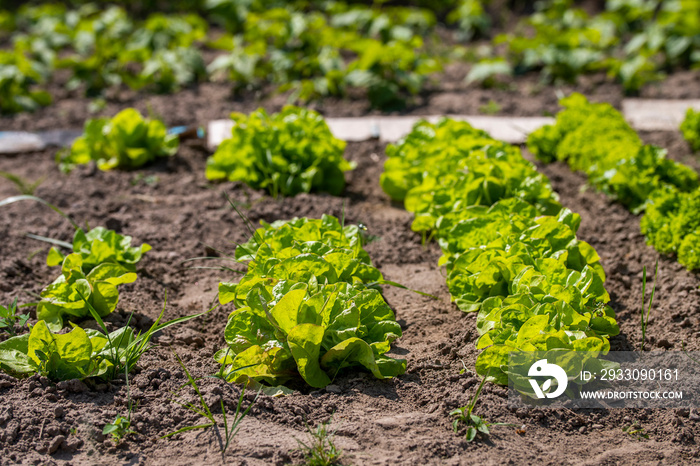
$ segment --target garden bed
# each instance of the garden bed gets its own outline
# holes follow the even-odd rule
[[[32,179],[47,178],[35,193],[84,223],[107,226],[154,247],[138,265],[139,281],[122,287],[118,310],[106,320],[113,325],[123,325],[132,310],[137,327],[145,330],[160,312],[167,291],[166,319],[206,311],[215,300],[218,281],[236,279],[232,272],[188,268],[198,264],[181,261],[232,249],[250,236],[242,221],[222,196],[224,189],[254,223],[301,216],[344,215],[347,223],[364,223],[378,239],[365,247],[385,278],[437,296],[437,300],[387,286],[383,292],[404,332],[391,353],[409,360],[407,374],[383,382],[361,372],[343,373],[323,390],[304,389],[288,397],[259,397],[226,455],[226,462],[252,464],[287,464],[301,461],[297,440],[306,441],[306,425],[329,421],[347,464],[467,464],[477,461],[490,464],[542,462],[554,464],[580,463],[691,462],[700,454],[696,441],[700,412],[684,410],[551,410],[510,408],[505,388],[487,383],[475,411],[489,422],[508,422],[517,427],[494,427],[489,441],[466,443],[463,431],[453,434],[448,412],[466,404],[479,382],[473,371],[477,353],[475,315],[462,313],[450,301],[443,271],[436,266],[440,253],[436,244],[421,245],[421,237],[409,231],[413,215],[389,200],[378,185],[384,159],[384,144],[373,142],[349,143],[345,155],[359,166],[346,176],[348,183],[343,197],[312,194],[276,200],[241,185],[209,183],[203,175],[208,152],[194,143],[184,144],[174,158],[135,172],[103,172],[83,167],[63,176],[54,164],[54,150],[0,158],[0,169]],[[117,446],[102,435],[102,426],[127,412],[127,388],[122,380],[103,385],[53,384],[37,377],[19,381],[0,375],[0,454],[5,462],[44,463],[67,461],[78,463],[212,464],[222,462],[220,439],[215,429],[188,432],[169,439],[158,438],[180,428],[201,423],[202,419],[171,401],[171,393],[187,381],[172,352],[176,352],[193,375],[206,378],[218,369],[212,354],[224,345],[223,332],[230,305],[163,332],[130,377],[132,398],[138,401],[131,426],[139,433],[128,437]],[[586,180],[559,163],[540,167],[560,195],[562,204],[582,216],[579,238],[590,243],[600,254],[621,334],[610,339],[612,350],[635,350],[640,342],[641,270],[660,258],[658,287],[646,340],[657,350],[699,350],[700,280],[672,259],[661,257],[643,242],[637,217],[592,190],[582,190]],[[0,290],[3,303],[17,296],[26,303],[52,279],[55,272],[44,265],[48,245],[25,237],[29,233],[70,241],[73,229],[67,222],[39,204],[21,203],[0,209],[2,241],[0,260]],[[222,117],[229,110],[250,110],[259,103],[227,101],[222,90],[215,104],[195,97],[196,105],[188,107],[188,99],[157,98],[154,108],[171,125]],[[13,130],[81,126],[87,101],[67,99],[34,115],[22,115],[8,121]],[[213,407],[223,397],[228,411],[234,410],[240,388],[212,377],[199,382],[206,401]],[[646,141],[668,144],[674,157],[689,163],[688,151],[674,134],[644,133]],[[629,435],[621,429],[638,421],[650,439]],[[0,199],[17,194],[11,183],[0,182]],[[345,115],[354,111],[329,109],[328,115]],[[421,114],[453,110],[430,107]],[[525,103],[508,114],[535,114],[519,110]],[[543,98],[557,100],[549,89]]]

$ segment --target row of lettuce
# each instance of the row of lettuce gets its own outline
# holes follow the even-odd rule
[[[491,23],[512,24],[516,21],[488,0],[451,0],[443,2],[415,2],[416,6],[386,6],[382,0],[366,4],[340,1],[212,0],[197,3],[198,14],[152,14],[143,20],[132,18],[122,6],[80,2],[73,10],[58,4],[20,7],[17,11],[0,11],[0,40],[10,39],[11,47],[0,51],[0,112],[12,114],[50,104],[51,96],[44,90],[59,70],[67,70],[69,89],[82,88],[89,97],[104,95],[105,90],[121,85],[158,92],[175,92],[183,87],[208,80],[230,82],[234,90],[292,91],[289,99],[304,101],[331,96],[340,97],[364,95],[374,108],[389,109],[401,107],[426,88],[430,75],[454,58],[474,62],[466,80],[492,85],[502,76],[538,72],[546,82],[575,81],[582,73],[605,72],[632,92],[674,70],[700,66],[700,4],[692,0],[607,0],[603,11],[591,17],[572,0],[551,0],[535,3],[535,13],[520,20],[512,32],[496,36],[490,46],[479,45],[467,50],[461,42],[489,36]],[[121,1],[127,8],[135,5]]]
[[[421,122],[400,142],[387,148],[388,159],[381,180],[382,189],[394,200],[403,201],[406,209],[415,213],[412,230],[437,239],[443,252],[438,264],[446,266],[448,288],[456,305],[465,312],[477,312],[478,349],[483,349],[476,362],[477,373],[497,383],[508,384],[507,366],[509,354],[518,351],[544,351],[563,349],[595,353],[609,350],[609,337],[620,333],[613,310],[606,304],[610,298],[604,286],[605,275],[597,253],[589,244],[575,238],[581,217],[560,205],[547,179],[523,158],[518,148],[495,140],[464,122],[445,119],[436,124]]]
[[[591,14],[571,0],[551,0],[535,3],[535,12],[517,25],[511,32],[493,38],[493,49],[472,68],[472,79],[494,83],[500,76],[526,73],[530,71],[539,72],[545,82],[576,82],[581,74],[604,73],[621,84],[627,92],[636,92],[646,84],[663,78],[664,74],[680,69],[693,69],[700,66],[700,2],[693,0],[605,0],[602,11]]]
[[[574,170],[584,172],[588,177],[589,183],[636,213],[642,212],[641,229],[648,243],[661,253],[677,255],[679,262],[690,270],[700,270],[700,185],[697,172],[691,168],[667,158],[666,150],[650,145],[646,145],[618,111],[608,104],[589,103],[585,97],[579,94],[574,94],[560,101],[564,109],[557,115],[555,124],[543,127],[530,135],[526,144],[538,159],[547,162],[558,160],[566,162]],[[695,132],[698,128],[696,114],[691,109],[683,125],[686,131],[695,124]]]
[[[271,115],[261,108],[248,115],[235,113],[230,116],[235,123],[231,134],[207,160],[206,177],[214,181],[244,182],[252,188],[265,190],[273,196],[292,196],[303,192],[320,191],[339,196],[345,187],[344,173],[354,168],[355,164],[343,158],[346,143],[334,137],[322,116],[314,111],[294,106],[287,106],[280,112]],[[56,160],[62,172],[69,172],[77,166],[92,163],[102,170],[119,169],[127,170],[139,168],[158,159],[175,155],[179,146],[178,136],[170,133],[161,121],[151,118],[144,118],[137,110],[129,108],[112,117],[87,120],[83,135],[76,139],[70,148],[58,152]]]
[[[573,169],[585,172],[593,186],[625,205],[634,213],[644,212],[641,228],[649,243],[662,253],[678,255],[678,261],[690,270],[700,269],[700,252],[697,245],[700,238],[700,218],[696,213],[700,204],[698,175],[693,169],[667,158],[665,149],[645,144],[618,111],[608,104],[591,104],[578,93],[561,100],[564,110],[557,115],[556,124],[543,127],[529,135],[528,148],[542,161],[565,160]],[[356,165],[343,157],[346,143],[334,137],[321,115],[305,108],[287,106],[280,113],[269,114],[262,108],[248,115],[237,113],[230,115],[234,122],[231,134],[207,160],[206,175],[209,180],[243,182],[255,189],[263,189],[275,197],[317,191],[338,195],[344,190],[345,174]],[[178,137],[169,133],[161,121],[142,117],[135,109],[126,109],[111,119],[104,118],[87,121],[84,133],[69,150],[61,151],[56,159],[63,171],[69,171],[76,165],[95,162],[100,169],[135,169],[158,158],[174,155],[178,148]],[[680,128],[693,149],[700,143],[700,113],[690,108]],[[419,212],[415,223],[426,234],[440,233],[435,228],[436,212]],[[409,181],[386,175],[384,181],[386,190],[396,190],[392,197],[400,200]],[[426,203],[434,202],[417,190],[407,200],[412,211],[423,209]],[[411,172],[411,176],[421,177],[422,189],[429,190],[443,182],[436,177],[423,179],[424,175]],[[457,193],[440,200],[439,214],[447,214]],[[456,175],[448,171],[443,173],[451,183]],[[392,158],[396,148],[390,147],[387,154]]]
[[[281,91],[294,90],[291,98],[304,100],[364,92],[373,106],[383,108],[402,106],[408,98],[421,90],[429,74],[442,68],[439,60],[427,52],[422,36],[433,37],[436,15],[428,9],[403,7],[375,8],[338,2],[315,2],[310,10],[295,2],[267,1],[262,2],[210,2],[205,15],[155,13],[142,20],[131,18],[122,7],[87,4],[75,9],[56,4],[22,7],[16,12],[0,12],[0,40],[4,34],[11,39],[12,49],[0,51],[0,62],[4,70],[0,78],[0,112],[11,113],[33,109],[51,102],[50,94],[40,89],[52,81],[58,70],[68,70],[68,89],[82,88],[88,97],[103,95],[105,90],[123,84],[133,89],[172,93],[186,86],[207,80],[231,82],[234,90],[277,88]],[[216,24],[210,31],[210,21]]]

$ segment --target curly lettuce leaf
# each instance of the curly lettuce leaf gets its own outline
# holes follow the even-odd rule
[[[105,263],[93,268],[87,275],[83,271],[83,262],[80,255],[74,253],[67,256],[63,262],[61,275],[41,292],[41,300],[37,306],[37,318],[44,321],[54,332],[63,328],[64,318],[77,319],[85,318],[90,316],[90,305],[103,317],[114,311],[117,305],[119,297],[117,286],[122,284],[131,283],[137,279],[136,274],[117,263]]]
[[[320,388],[328,385],[341,369],[348,367],[363,366],[379,378],[393,377],[405,371],[405,360],[395,360],[385,355],[392,341],[401,336],[401,330],[390,309],[377,290],[359,289],[346,283],[333,284],[315,288],[304,286],[293,289],[269,302],[261,297],[259,289],[252,289],[247,300],[249,306],[238,309],[230,315],[225,334],[228,347],[218,353],[217,358],[225,367],[226,379],[240,381],[248,378],[276,385],[284,383],[297,375],[312,387]]]
[[[81,229],[76,230],[73,240],[73,253],[79,254],[83,262],[83,272],[88,273],[99,264],[110,262],[119,264],[130,271],[135,271],[135,264],[139,262],[143,254],[151,250],[151,246],[145,243],[138,247],[131,247],[132,236],[124,236],[103,227],[96,227],[86,233]],[[47,265],[51,267],[61,264],[65,259],[66,255],[62,254],[57,248],[53,247],[49,252],[47,259]]]
[[[73,145],[67,152],[59,153],[57,160],[62,171],[68,172],[77,165],[84,164],[94,161],[100,170],[121,169],[133,169],[138,168],[160,157],[168,157],[174,155],[177,151],[179,144],[178,136],[169,134],[164,123],[154,119],[145,119],[137,110],[130,108],[121,111],[111,119],[105,118],[88,120],[85,125],[84,134],[74,141]]]
[[[313,111],[288,105],[279,113],[270,115],[262,108],[249,115],[235,113],[231,116],[234,121],[231,138],[224,141],[207,161],[206,173],[207,179],[216,180],[241,181],[256,189],[265,189],[273,196],[293,196],[301,192],[321,191],[336,195],[341,193],[345,185],[344,172],[354,169],[354,164],[342,158],[346,143],[334,137],[321,115]]]

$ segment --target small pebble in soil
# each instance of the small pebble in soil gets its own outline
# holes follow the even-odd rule
[[[82,439],[76,438],[71,438],[63,447],[70,451],[75,451],[82,447],[84,443]]]
[[[48,450],[49,454],[51,454],[55,453],[61,446],[64,442],[66,438],[62,435],[57,435],[49,444]]]
[[[334,384],[333,384],[326,386],[325,389],[328,393],[332,393],[339,394],[341,393],[341,391],[340,387]]]
[[[669,349],[673,347],[673,343],[669,341],[670,340],[663,338],[665,339],[662,339],[657,342],[657,346],[661,348]]]
[[[84,392],[88,390],[87,386],[81,381],[78,379],[70,379],[72,380],[62,381],[57,384],[57,388],[60,390],[66,390],[73,393],[80,393]]]
[[[59,406],[56,406],[54,410],[54,417],[58,419],[59,418],[63,417],[64,413],[65,412],[63,407]]]

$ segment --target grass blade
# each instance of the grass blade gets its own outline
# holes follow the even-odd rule
[[[7,198],[0,201],[0,207],[6,206],[19,201],[30,200],[38,202],[43,204],[53,210],[71,223],[71,225],[76,229],[80,229],[79,225],[60,209],[54,205],[38,197],[31,195],[20,195]]]
[[[26,236],[29,238],[41,241],[58,246],[68,249],[72,250],[73,245],[70,243],[55,239],[32,234],[27,232]]]

